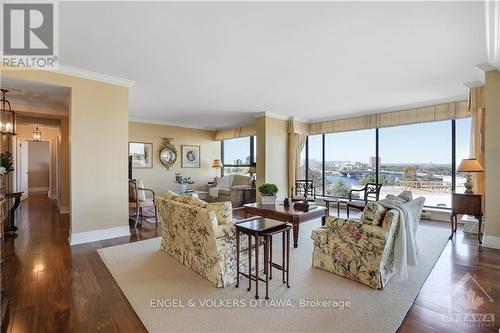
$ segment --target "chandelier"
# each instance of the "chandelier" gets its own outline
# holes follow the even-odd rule
[[[10,102],[6,100],[5,95],[10,90],[4,89],[0,89],[1,94],[1,98],[0,103],[1,101],[0,118],[0,131],[2,135],[16,135],[15,131],[16,123],[16,117],[15,113],[11,108]]]
[[[41,141],[41,137],[42,133],[38,126],[36,126],[36,128],[33,132],[33,141],[35,142],[39,142]]]

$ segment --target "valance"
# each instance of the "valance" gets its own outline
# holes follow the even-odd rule
[[[243,137],[252,136],[256,135],[256,124],[246,126],[237,128],[235,128],[220,130],[216,131],[215,134],[214,140],[218,141],[236,138]]]
[[[388,127],[438,121],[465,118],[470,117],[468,110],[468,101],[459,101],[455,102],[445,103],[435,105],[397,111],[381,113],[351,118],[327,121],[313,123],[309,124],[309,135],[353,131],[367,129]]]

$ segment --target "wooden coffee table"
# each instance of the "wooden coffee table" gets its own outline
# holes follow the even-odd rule
[[[298,248],[298,241],[299,227],[300,223],[306,222],[320,218],[322,219],[322,225],[325,225],[327,208],[320,206],[311,209],[307,212],[299,210],[293,208],[293,203],[291,203],[289,207],[286,207],[282,204],[277,203],[274,205],[263,205],[259,203],[244,204],[244,209],[246,214],[250,214],[285,222],[291,223],[293,228],[293,238],[294,248]]]

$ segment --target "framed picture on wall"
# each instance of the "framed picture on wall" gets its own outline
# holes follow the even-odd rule
[[[182,158],[181,167],[184,168],[200,168],[200,146],[194,145],[182,145],[181,148]]]
[[[153,168],[153,144],[151,143],[133,142],[129,142],[129,154],[132,158],[132,168]]]

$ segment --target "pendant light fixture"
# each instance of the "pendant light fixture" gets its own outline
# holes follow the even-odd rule
[[[38,126],[36,126],[36,128],[33,132],[33,141],[35,142],[39,142],[41,141],[41,137],[42,133]]]
[[[0,103],[1,101],[0,118],[0,131],[2,135],[16,135],[15,131],[16,125],[16,116],[14,111],[12,111],[11,106],[9,101],[7,101],[5,95],[10,90],[4,89],[0,89],[1,94],[1,98]]]

